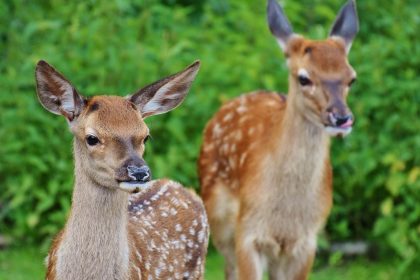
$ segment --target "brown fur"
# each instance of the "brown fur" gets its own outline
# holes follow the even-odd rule
[[[208,224],[203,204],[195,193],[170,180],[161,180],[149,182],[150,174],[143,158],[145,147],[145,140],[149,134],[149,130],[144,121],[144,117],[166,112],[181,104],[199,68],[199,62],[194,63],[183,71],[158,81],[126,98],[115,96],[97,96],[87,99],[79,95],[69,81],[44,61],[40,61],[36,68],[37,91],[40,102],[50,112],[65,116],[74,136],[75,181],[70,214],[65,226],[53,241],[47,260],[46,279],[125,279],[202,279],[208,240]],[[143,188],[140,193],[131,195],[127,193]],[[147,170],[147,177],[138,170]]]
[[[127,256],[129,268],[126,272],[124,267],[118,268],[118,262],[113,263],[100,258],[92,263],[97,270],[102,265],[109,266],[116,265],[116,271],[122,271],[123,275],[128,272],[127,279],[146,279],[150,276],[154,279],[166,279],[179,276],[185,279],[202,279],[208,238],[208,229],[205,211],[199,199],[176,183],[168,180],[156,181],[153,186],[137,195],[128,196],[118,190],[114,190],[112,180],[109,180],[109,166],[119,166],[132,151],[142,155],[144,151],[143,139],[148,135],[148,130],[139,113],[129,101],[121,97],[109,96],[96,96],[90,100],[78,119],[78,123],[72,126],[72,130],[75,135],[76,181],[73,203],[78,205],[73,208],[69,219],[83,228],[90,225],[81,226],[88,221],[94,223],[99,217],[89,220],[86,211],[94,213],[93,209],[98,208],[98,215],[108,215],[99,208],[117,208],[109,214],[118,216],[126,227],[128,246]],[[69,238],[68,227],[75,227],[68,224],[52,245],[48,264],[47,279],[61,279],[64,275],[57,277],[57,263],[62,242]],[[106,146],[91,149],[88,157],[84,137],[92,128]],[[108,239],[104,238],[103,248],[92,247],[86,252],[80,252],[81,259],[84,255],[93,260],[96,254],[103,254],[103,249],[111,245],[106,243]],[[87,279],[89,274],[100,276],[101,271],[85,271],[90,267],[82,265],[77,279]],[[101,188],[109,189],[104,192],[109,196],[121,196],[122,201],[118,202],[113,197],[101,198]],[[118,207],[124,207],[124,200],[130,211],[120,216]],[[81,236],[75,241],[83,245],[87,237]],[[92,201],[85,193],[93,187]],[[113,232],[109,232],[114,236],[111,240],[121,238]],[[87,161],[92,156],[97,162]],[[103,235],[108,233],[102,231],[96,234]],[[120,279],[120,272],[113,277]],[[93,103],[97,108],[91,111]]]
[[[198,164],[202,195],[208,215],[214,243],[219,251],[224,255],[226,264],[226,279],[254,280],[262,278],[263,270],[267,268],[271,279],[307,279],[315,254],[317,234],[325,222],[332,206],[332,172],[329,156],[329,137],[323,126],[329,125],[328,111],[340,110],[344,115],[350,112],[346,104],[347,84],[355,75],[347,61],[344,45],[338,40],[312,41],[296,35],[287,44],[290,71],[288,99],[275,93],[261,91],[241,96],[223,105],[206,126]],[[305,87],[298,85],[298,75],[304,68],[314,85]],[[330,86],[324,81],[335,81],[336,86]]]
[[[56,236],[53,241],[51,247],[49,254],[46,260],[47,270],[46,275],[46,279],[56,279],[56,270],[57,254],[57,250],[62,239],[62,237],[63,231],[60,231]]]
[[[202,279],[203,277],[208,237],[208,229],[205,211],[200,199],[192,192],[175,182],[166,179],[153,182],[153,186],[140,193],[131,195],[128,201],[128,238],[130,242],[129,273],[129,279],[168,279],[172,277],[176,279]],[[56,279],[56,270],[57,254],[63,234],[62,230],[53,241],[49,254],[46,279]]]

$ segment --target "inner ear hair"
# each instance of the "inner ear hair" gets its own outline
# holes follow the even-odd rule
[[[42,60],[37,63],[35,74],[37,87],[37,95],[40,102],[43,106],[45,108],[52,113],[62,115],[71,122],[81,113],[82,109],[85,105],[85,98],[81,96],[66,78],[45,61]]]
[[[195,61],[195,62],[180,72],[157,81],[143,88],[128,98],[131,102],[135,104],[142,114],[143,118],[150,116],[167,112],[177,107],[184,99],[192,83],[195,78],[200,66],[200,61]]]

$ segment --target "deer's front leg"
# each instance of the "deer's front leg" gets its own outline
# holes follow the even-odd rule
[[[239,233],[238,232],[236,239],[236,255],[238,266],[238,279],[243,280],[261,280],[263,275],[263,266],[262,259],[260,254],[255,246],[254,239],[248,235],[249,236]]]

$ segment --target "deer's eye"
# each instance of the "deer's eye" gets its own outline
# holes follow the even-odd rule
[[[97,145],[100,141],[99,140],[96,136],[92,135],[87,135],[86,137],[86,141],[89,146],[93,146]]]
[[[299,75],[298,78],[299,83],[301,86],[305,86],[312,85],[312,81],[307,77],[302,75]]]
[[[350,87],[356,82],[356,78],[354,78],[349,82],[348,87]]]

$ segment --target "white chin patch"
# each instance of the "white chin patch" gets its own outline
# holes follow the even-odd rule
[[[352,127],[343,128],[327,126],[325,129],[327,133],[328,134],[333,137],[340,136],[344,137],[351,133],[352,129]]]
[[[129,193],[136,193],[140,191],[149,187],[152,183],[152,181],[150,181],[145,183],[133,182],[120,182],[118,187],[119,189]]]

